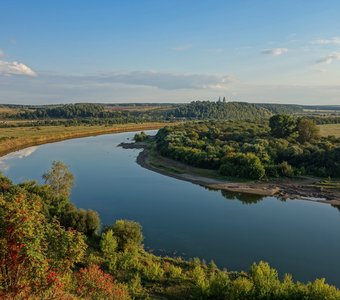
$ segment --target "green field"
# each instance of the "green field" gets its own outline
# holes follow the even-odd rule
[[[320,131],[321,136],[331,136],[340,137],[340,124],[325,124],[323,125],[319,125]]]

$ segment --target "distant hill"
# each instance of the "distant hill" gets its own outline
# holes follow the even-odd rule
[[[320,111],[324,110],[328,111],[326,110],[336,110],[340,111],[340,105],[308,105],[304,105],[303,107],[302,105],[303,109],[316,110],[320,110]]]
[[[5,104],[0,106],[0,118],[22,119],[31,120],[72,119],[97,119],[97,122],[103,122],[104,119],[116,122],[136,122],[180,119],[197,120],[207,119],[230,120],[254,120],[267,119],[274,114],[286,114],[307,115],[316,117],[331,116],[339,117],[340,111],[340,105],[318,105],[314,106],[310,105],[282,104],[262,103],[230,102],[218,100],[220,101],[194,101],[190,103],[181,104],[175,103],[114,103],[110,104],[102,103],[86,103],[64,104],[40,105],[17,105]],[[323,124],[326,120],[321,120]]]
[[[268,118],[272,113],[267,109],[258,105],[244,102],[225,102],[219,101],[215,102],[205,101],[196,101],[186,104],[178,105],[173,111],[168,114],[172,115],[174,118],[195,119],[214,119],[237,120],[255,120],[264,118]]]

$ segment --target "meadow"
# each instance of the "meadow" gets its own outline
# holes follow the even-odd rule
[[[325,137],[330,136],[340,137],[340,124],[326,124],[322,125],[319,125],[320,131],[320,135]]]

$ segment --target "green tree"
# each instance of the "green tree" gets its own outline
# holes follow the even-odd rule
[[[278,278],[278,274],[276,270],[270,267],[268,263],[261,261],[258,264],[254,263],[251,267],[250,272],[250,276],[254,284],[253,293],[255,299],[275,299],[275,295],[279,292],[280,282]]]
[[[100,219],[99,214],[95,211],[90,209],[86,211],[86,229],[85,234],[89,236],[91,236],[98,232],[100,228]]]
[[[69,170],[67,166],[62,162],[58,161],[54,161],[50,170],[43,174],[42,178],[46,181],[44,182],[49,185],[57,198],[69,198],[73,184],[74,180],[74,176],[73,175]]]
[[[133,221],[123,220],[117,220],[115,224],[112,226],[108,228],[113,230],[112,231],[117,240],[118,244],[118,250],[121,251],[129,250],[134,249],[140,246],[143,240],[142,229],[141,225],[138,223]]]
[[[265,168],[260,160],[255,154],[251,153],[238,153],[225,157],[219,170],[222,175],[229,176],[233,176],[245,178],[256,179],[260,179],[264,177],[265,173]]]
[[[134,140],[137,142],[142,142],[146,140],[148,136],[149,135],[145,134],[146,133],[142,131],[141,133],[136,133],[134,136]]]
[[[114,237],[112,229],[110,229],[107,231],[102,233],[101,239],[100,242],[100,248],[102,252],[109,269],[111,271],[115,268],[116,264],[116,252],[118,245],[118,243],[116,237]]]
[[[319,139],[320,131],[314,121],[309,119],[304,118],[299,120],[297,127],[298,131],[298,140],[301,144],[302,143],[308,142]]]
[[[281,175],[287,177],[293,177],[294,175],[294,170],[292,166],[285,161],[284,161],[280,164],[279,164],[278,168],[280,172]]]
[[[110,257],[115,254],[118,245],[117,240],[114,236],[113,233],[112,229],[107,230],[109,231],[103,232],[103,233],[101,237],[100,246],[102,253],[103,251],[104,257]]]
[[[269,125],[271,130],[271,134],[275,137],[280,138],[285,138],[291,135],[296,129],[296,121],[292,116],[284,114],[279,114],[272,116],[269,120]]]

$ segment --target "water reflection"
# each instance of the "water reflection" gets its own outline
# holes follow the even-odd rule
[[[33,154],[39,147],[40,146],[33,146],[14,152],[10,153],[2,157],[0,157],[0,170],[2,171],[6,171],[9,169],[10,165],[10,164],[6,162],[13,159],[19,159],[27,157]]]
[[[224,198],[228,200],[237,200],[241,202],[242,204],[249,205],[256,204],[260,202],[266,198],[266,197],[260,195],[245,193],[232,192],[223,190],[221,190],[221,193]],[[340,205],[336,205],[332,204],[331,206],[335,208],[340,212]],[[286,200],[285,198],[277,197],[276,199],[280,201],[285,202]]]
[[[248,205],[255,204],[263,200],[264,198],[263,196],[259,195],[252,194],[246,193],[239,193],[222,190],[221,189],[221,193],[223,197],[229,200],[236,200],[240,201],[244,204]]]
[[[336,208],[340,213],[340,205],[332,205],[332,207]]]

